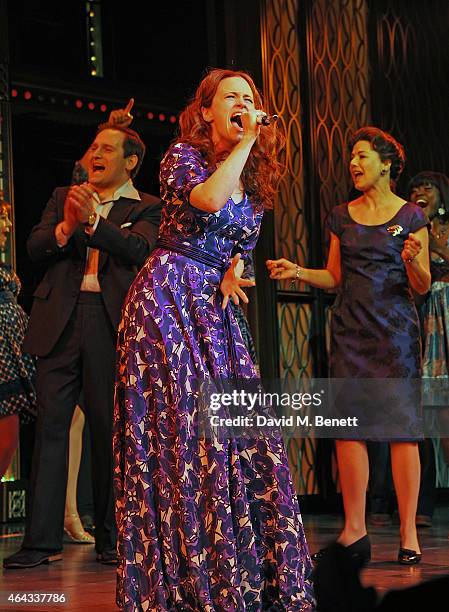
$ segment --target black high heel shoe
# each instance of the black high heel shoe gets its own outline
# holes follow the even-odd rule
[[[422,555],[421,553],[418,553],[414,550],[400,547],[398,554],[398,563],[404,565],[413,565],[417,564],[421,561]]]
[[[367,565],[367,564],[371,559],[371,546],[369,537],[367,534],[350,545],[344,547],[357,568],[360,569]],[[312,562],[317,562],[323,558],[326,554],[328,548],[324,548],[311,555]]]

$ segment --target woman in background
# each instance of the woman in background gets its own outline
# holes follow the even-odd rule
[[[28,321],[27,315],[17,303],[17,296],[20,291],[20,282],[12,267],[4,262],[4,256],[7,240],[11,225],[9,217],[10,207],[2,198],[4,194],[0,193],[0,350],[0,478],[4,475],[10,463],[18,444],[19,434],[19,420],[25,423],[35,416],[36,406],[36,399],[34,387],[35,365],[32,357],[27,354],[22,354],[22,345]]]
[[[410,200],[420,206],[431,222],[431,229],[429,237],[431,283],[430,292],[423,307],[424,335],[423,378],[449,378],[449,181],[445,174],[427,171],[420,173],[413,178],[409,185]]]
[[[339,294],[332,310],[330,365],[330,378],[346,379],[353,388],[353,379],[403,379],[407,382],[398,401],[396,414],[384,413],[387,421],[378,424],[377,434],[388,436],[388,427],[396,422],[414,432],[418,399],[414,391],[421,376],[421,349],[418,317],[410,288],[420,294],[427,293],[430,283],[427,219],[419,207],[400,198],[391,189],[403,169],[405,158],[403,148],[392,136],[375,127],[364,127],[355,132],[350,143],[351,152],[350,171],[354,186],[362,195],[353,201],[334,207],[329,216],[330,246],[327,269],[310,271],[284,259],[266,262],[272,279],[299,279],[315,287],[326,289],[339,288]],[[367,446],[363,439],[336,439],[337,458],[345,512],[345,525],[338,539],[362,564],[371,558],[371,548],[365,524],[366,496],[369,473]],[[419,562],[421,558],[415,522],[420,476],[420,466],[417,440],[412,435],[409,440],[389,439],[394,483],[398,501],[401,543],[398,555],[398,563],[411,565]],[[364,415],[363,410],[375,417],[385,402],[382,393],[385,385],[377,385],[379,392],[375,398],[367,394],[363,402],[353,401],[351,388],[344,400],[349,414]],[[324,553],[320,550],[313,558],[317,559]]]
[[[447,388],[449,381],[449,180],[446,174],[424,170],[411,179],[409,186],[410,200],[420,206],[431,222],[431,228],[429,238],[431,285],[430,291],[420,309],[423,325],[423,381],[426,389],[426,380],[432,387],[432,379],[437,379],[442,389]],[[418,506],[417,525],[430,526],[436,497],[435,482],[436,475],[433,443],[428,439],[422,446],[422,454],[425,460]],[[445,411],[440,411],[439,418],[443,436],[439,441],[447,464],[449,464],[449,440],[447,436],[449,424]]]

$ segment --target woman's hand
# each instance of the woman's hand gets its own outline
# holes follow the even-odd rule
[[[277,260],[267,260],[266,264],[270,274],[270,278],[274,280],[296,279],[297,266],[293,263],[286,259],[282,258]]]
[[[405,263],[409,263],[415,259],[417,255],[421,252],[422,248],[421,241],[417,239],[413,233],[410,233],[404,243],[403,249],[401,255],[402,259]]]
[[[237,253],[233,258],[230,266],[226,272],[220,285],[220,289],[224,297],[222,305],[223,310],[226,309],[230,296],[237,306],[239,303],[239,296],[245,304],[249,302],[248,298],[241,287],[250,287],[255,286],[255,282],[251,280],[241,279],[239,275],[241,264],[239,265],[241,258],[241,254]]]
[[[243,111],[240,118],[243,130],[244,130],[244,137],[251,139],[255,139],[259,136],[260,130],[260,125],[258,122],[258,117],[266,114],[262,111],[254,110]]]

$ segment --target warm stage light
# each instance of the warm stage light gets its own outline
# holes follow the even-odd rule
[[[62,105],[67,107],[73,104],[76,109],[81,110],[92,111],[96,110],[105,113],[108,111],[109,106],[105,103],[90,101],[79,99],[72,100],[65,98],[59,98],[49,94],[48,97],[38,92],[33,93],[29,90],[21,91],[15,88],[11,88],[10,93],[11,99],[21,96],[27,101],[33,98],[35,102],[43,102],[47,101],[47,103]],[[176,124],[178,119],[176,115],[172,115],[161,112],[148,111],[144,112],[134,110],[134,114],[136,118],[141,117],[145,117],[152,122],[157,118],[159,122],[166,122],[172,124]],[[90,74],[95,75],[96,71],[93,69]]]

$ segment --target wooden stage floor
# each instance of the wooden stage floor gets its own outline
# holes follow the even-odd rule
[[[93,546],[68,545],[64,547],[63,560],[49,565],[43,565],[33,569],[4,571],[0,583],[1,598],[0,611],[21,610],[29,610],[33,612],[61,611],[86,612],[107,612],[116,610],[114,597],[115,585],[115,568],[101,565],[96,562]],[[362,577],[365,586],[372,585],[382,594],[391,589],[399,589],[449,573],[449,508],[438,508],[435,514],[432,528],[420,529],[420,538],[424,560],[417,566],[407,567],[398,565],[395,561],[399,544],[397,526],[369,529],[373,547],[373,560],[363,572]],[[342,517],[327,515],[304,515],[304,523],[311,551],[313,551],[334,539],[338,533]],[[64,593],[67,600],[65,604],[28,604],[22,605],[14,604],[8,605],[5,600],[5,593],[10,592],[53,592]],[[0,536],[0,560],[17,550],[21,541],[21,535],[6,534],[3,528],[4,535]],[[433,609],[429,601],[429,610]]]

